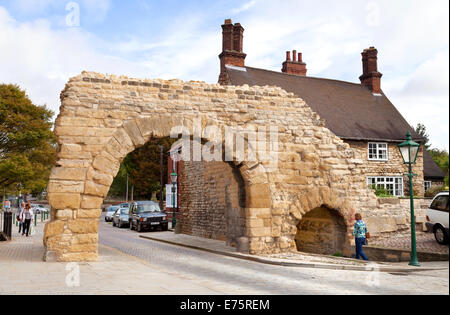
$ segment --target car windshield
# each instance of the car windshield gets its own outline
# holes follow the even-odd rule
[[[161,212],[161,210],[158,204],[143,204],[137,206],[137,213],[142,213],[157,212]]]
[[[112,206],[110,208],[109,206],[108,212],[116,212],[119,208],[120,207]]]
[[[129,204],[128,203],[125,203],[120,205],[122,208],[129,208]]]

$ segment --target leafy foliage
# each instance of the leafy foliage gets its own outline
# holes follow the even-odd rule
[[[376,196],[379,197],[383,198],[394,197],[389,191],[382,187],[380,187],[376,185],[373,185],[369,188],[373,189]]]
[[[431,155],[433,159],[446,175],[445,178],[445,185],[449,187],[449,154],[446,150],[433,149],[428,151]]]
[[[153,139],[142,147],[129,154],[122,163],[118,174],[114,180],[109,193],[111,197],[126,197],[126,176],[129,175],[129,187],[134,186],[134,200],[143,199],[151,200],[153,194],[161,190],[160,179],[160,146],[163,146],[164,158],[163,165],[164,179],[167,172],[168,157],[167,153],[176,139],[164,138],[159,139]],[[131,190],[128,191],[131,195]]]
[[[441,192],[446,190],[446,187],[444,186],[435,186],[428,189],[425,194],[425,197],[429,198],[433,198],[438,194]]]
[[[424,140],[423,144],[425,148],[426,149],[428,150],[431,146],[429,135],[427,134],[426,127],[424,124],[419,123],[415,129],[415,130]]]
[[[37,106],[33,104],[24,91],[15,85],[10,85],[0,84],[0,187],[4,187],[11,191],[15,191],[18,189],[25,193],[38,193],[45,189],[51,168],[55,161],[56,155],[56,138],[51,130],[52,126],[51,119],[54,113],[45,107],[47,106]]]
[[[425,147],[431,155],[433,159],[436,163],[443,171],[446,175],[445,180],[445,184],[448,188],[449,184],[449,154],[446,150],[442,150],[434,148],[435,149],[430,149],[431,145],[429,137],[426,130],[426,125],[419,123],[415,129],[418,134],[422,136],[425,140],[424,145]]]

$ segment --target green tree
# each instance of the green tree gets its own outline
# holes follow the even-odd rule
[[[164,157],[163,166],[164,179],[167,172],[168,157],[167,153],[176,139],[164,138],[150,140],[147,144],[129,154],[123,161],[117,176],[116,176],[110,189],[109,196],[114,197],[125,197],[126,193],[126,176],[129,175],[129,192],[131,195],[131,186],[134,186],[134,196],[135,200],[142,199],[151,199],[153,195],[161,190],[160,179],[161,174],[160,169],[160,146],[163,146]]]
[[[415,130],[424,140],[423,144],[425,148],[426,149],[428,150],[431,146],[429,135],[427,134],[426,127],[424,124],[419,123],[415,129]]]
[[[419,123],[415,129],[418,134],[422,136],[425,140],[423,144],[424,144],[425,149],[429,152],[433,159],[436,163],[443,171],[446,174],[445,179],[445,183],[447,187],[449,184],[449,153],[445,150],[436,149],[436,148],[431,149],[431,145],[429,135],[428,136],[426,125]]]
[[[431,155],[433,159],[446,175],[445,178],[445,182],[446,186],[449,186],[449,154],[446,150],[432,149],[428,151]]]
[[[17,191],[19,187],[23,193],[38,193],[43,191],[46,187],[51,168],[55,161],[56,155],[56,138],[51,129],[53,112],[46,108],[46,106],[38,106],[34,105],[24,91],[20,89],[17,85],[12,85],[0,84],[0,188],[6,188],[9,192]]]

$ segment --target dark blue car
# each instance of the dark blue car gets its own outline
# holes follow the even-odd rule
[[[160,229],[164,231],[168,231],[168,219],[166,214],[162,212],[158,203],[151,201],[140,201],[131,203],[129,216],[130,220],[130,230],[136,229],[137,232],[142,232],[146,230]]]

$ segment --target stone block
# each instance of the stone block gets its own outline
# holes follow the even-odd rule
[[[86,176],[87,170],[87,168],[70,168],[58,167],[54,167],[51,172],[50,177],[50,179],[57,180],[81,181],[84,181]]]
[[[48,200],[51,206],[56,209],[78,209],[80,206],[81,199],[80,194],[60,193],[49,193],[48,196]]]
[[[47,192],[48,193],[82,193],[84,190],[84,181],[68,181],[54,180],[50,180],[48,185]]]
[[[82,210],[78,210],[77,218],[81,219],[88,218],[97,219],[101,217],[102,211],[101,209],[91,209],[87,210],[81,209]]]
[[[146,143],[146,139],[142,136],[140,129],[139,129],[135,120],[128,120],[130,121],[126,121],[123,125],[123,127],[129,136],[134,145],[134,146],[138,147],[143,145]]]
[[[246,187],[247,207],[250,208],[271,208],[270,190],[268,185],[266,184],[254,184],[256,185],[251,185]]]
[[[75,220],[69,220],[68,223],[67,228],[74,234],[88,234],[97,233],[99,224],[98,220],[88,219],[79,219]]]
[[[96,196],[104,198],[106,197],[108,192],[109,192],[110,187],[108,186],[97,184],[91,181],[87,181],[85,185],[85,189],[84,193],[88,195]]]
[[[99,197],[89,196],[85,195],[87,196],[83,196],[81,203],[81,208],[84,209],[100,209],[102,204],[103,204],[103,198]]]

